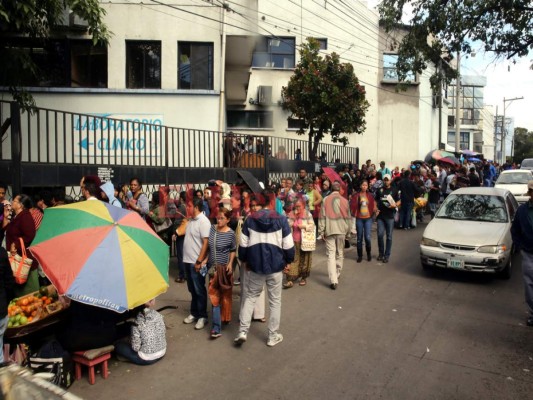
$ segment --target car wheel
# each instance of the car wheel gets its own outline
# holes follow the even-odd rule
[[[498,274],[499,278],[508,280],[509,279],[511,278],[512,270],[512,253],[507,264]]]

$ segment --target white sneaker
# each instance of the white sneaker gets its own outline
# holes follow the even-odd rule
[[[267,346],[272,347],[283,341],[283,335],[280,333],[276,333],[273,337],[269,338],[268,343],[267,341]]]
[[[207,318],[199,318],[194,328],[197,330],[200,330],[204,328],[207,322]]]
[[[185,324],[190,324],[196,321],[196,319],[192,314],[188,316],[183,320],[184,325]]]
[[[234,340],[234,344],[239,345],[240,345],[247,341],[247,334],[244,332],[239,332],[237,336]]]

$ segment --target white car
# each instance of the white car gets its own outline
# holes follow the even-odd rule
[[[426,226],[420,245],[420,255],[423,268],[436,267],[495,274],[507,279],[511,277],[512,249],[512,240],[510,232],[511,223],[518,205],[516,200],[509,190],[485,187],[470,187],[459,189],[451,193],[439,208],[434,219]]]
[[[527,185],[530,180],[533,180],[533,174],[531,170],[525,169],[516,169],[514,170],[508,170],[501,172],[495,184],[495,187],[509,190],[514,196],[518,203],[526,203],[529,199],[528,190]]]

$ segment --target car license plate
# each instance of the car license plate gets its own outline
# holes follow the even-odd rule
[[[452,259],[448,259],[447,262],[447,264],[449,268],[460,269],[464,269],[464,261],[462,260]]]

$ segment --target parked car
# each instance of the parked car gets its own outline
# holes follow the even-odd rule
[[[523,203],[529,200],[528,190],[527,185],[530,180],[533,180],[533,173],[531,170],[523,169],[515,170],[508,170],[501,172],[495,184],[495,187],[509,190],[514,196],[518,203]]]
[[[518,207],[517,201],[509,190],[499,188],[479,187],[470,187],[456,190],[449,195],[438,210],[435,217],[426,227],[420,245],[420,252],[421,262],[424,269],[435,267],[485,273],[497,274],[506,279],[510,278],[512,265],[512,252],[513,246],[510,231],[512,220]]]
[[[533,170],[533,158],[527,158],[529,159],[524,159],[521,164],[521,169]]]

